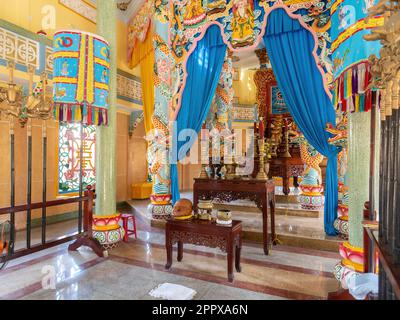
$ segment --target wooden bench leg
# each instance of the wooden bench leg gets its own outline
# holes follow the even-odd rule
[[[227,247],[227,256],[228,274],[228,280],[229,282],[233,282],[234,278],[233,269],[233,258],[234,253],[233,250],[233,242],[231,238],[228,242]]]
[[[180,241],[178,243],[178,252],[177,261],[180,262],[182,261],[183,257],[183,243],[184,242]]]
[[[236,271],[240,273],[241,271],[241,266],[240,262],[241,256],[241,243],[240,245],[240,246],[236,246],[235,259],[235,265]],[[239,241],[241,242],[241,240]]]

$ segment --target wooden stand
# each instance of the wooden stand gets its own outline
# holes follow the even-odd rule
[[[171,219],[166,222],[166,237],[167,263],[165,267],[167,270],[171,268],[172,264],[172,247],[176,242],[178,245],[178,254],[177,259],[179,263],[183,258],[183,247],[184,243],[206,246],[214,248],[218,248],[227,253],[227,265],[228,281],[232,283],[234,279],[233,270],[233,260],[235,260],[235,268],[237,272],[241,272],[240,260],[242,243],[242,222],[240,221],[233,220],[231,226],[221,226],[212,221],[193,220],[183,221],[178,221]]]
[[[73,243],[68,247],[68,251],[75,251],[82,246],[90,247],[99,257],[104,257],[104,252],[102,247],[98,240],[92,237],[92,231],[93,209],[94,193],[90,185],[84,195],[88,198],[84,203],[84,233]]]
[[[193,207],[196,214],[199,199],[211,199],[218,198],[228,202],[239,199],[249,199],[255,202],[257,206],[262,212],[263,224],[263,244],[264,252],[267,256],[269,253],[269,246],[270,242],[275,245],[277,242],[275,231],[275,185],[273,180],[225,180],[221,179],[217,180],[213,179],[199,179],[195,179],[193,195]],[[272,241],[269,241],[268,230],[268,211],[269,211],[271,222],[271,233]]]

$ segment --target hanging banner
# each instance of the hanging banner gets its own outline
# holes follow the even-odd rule
[[[109,44],[102,38],[96,35],[84,32],[76,31],[60,31],[54,35],[54,44],[53,95],[55,106],[54,110],[56,119],[62,122],[82,122],[89,125],[108,125],[108,120],[107,112],[108,108],[110,61],[110,51]]]
[[[380,42],[368,42],[363,39],[363,36],[370,33],[370,29],[383,25],[384,19],[383,15],[367,19],[368,13],[368,9],[375,5],[379,0],[336,0],[331,7],[332,25],[331,30],[332,44],[331,48],[333,63],[334,89],[334,93],[333,102],[337,109],[348,112],[367,111],[371,108],[371,91],[369,87],[370,80],[370,76],[368,59],[370,55],[374,55],[379,56]]]

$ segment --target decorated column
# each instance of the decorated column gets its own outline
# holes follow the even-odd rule
[[[206,120],[207,129],[211,130],[215,128],[220,131],[224,129],[231,129],[231,114],[234,94],[233,85],[233,73],[232,54],[228,52],[222,69],[221,74],[213,101],[211,105],[209,113]]]
[[[334,64],[334,95],[333,102],[339,112],[348,113],[348,125],[347,136],[348,158],[347,170],[348,184],[348,240],[340,245],[340,253],[343,259],[335,266],[335,276],[346,286],[346,279],[355,272],[363,272],[364,267],[363,254],[363,230],[362,223],[365,204],[369,199],[370,164],[371,114],[373,89],[370,85],[370,65],[367,58],[373,54],[379,54],[379,44],[364,41],[363,36],[368,33],[369,28],[382,25],[384,19],[380,16],[374,16],[367,19],[368,11],[377,1],[370,1],[360,2],[356,0],[347,0],[343,1],[335,1],[331,8],[332,22],[332,53]]]
[[[300,186],[301,193],[299,197],[299,201],[302,209],[309,210],[321,210],[324,206],[324,200],[322,180],[322,174],[320,164],[324,158],[314,147],[310,145],[303,135],[297,132],[296,136],[290,141],[299,143],[301,158],[304,165],[304,169]]]
[[[105,248],[111,248],[120,242],[123,236],[123,230],[119,225],[120,214],[116,214],[116,113],[117,85],[116,86],[117,68],[116,17],[117,9],[115,0],[103,0],[97,2],[97,32],[109,42],[110,57],[109,68],[109,93],[107,101],[109,105],[108,116],[108,126],[98,127],[96,134],[97,138],[96,143],[96,193],[97,195],[93,230],[93,234]]]
[[[165,219],[169,217],[172,211],[170,184],[170,169],[169,154],[170,136],[169,121],[172,113],[173,99],[174,94],[173,90],[172,79],[180,76],[173,73],[174,67],[174,62],[171,56],[171,50],[168,41],[169,26],[168,21],[168,0],[154,3],[154,14],[153,23],[155,29],[153,43],[155,54],[154,78],[155,80],[155,101],[154,112],[152,118],[153,130],[148,136],[149,145],[148,150],[148,156],[149,172],[152,176],[153,180],[153,193],[151,196],[151,203],[148,207],[149,214],[151,214],[153,219]]]
[[[344,113],[336,126],[328,125],[327,131],[333,135],[330,139],[329,143],[341,149],[340,153],[338,155],[338,184],[339,182],[338,191],[338,218],[334,221],[334,226],[339,235],[346,240],[348,239],[348,205],[349,201],[348,194],[349,187],[348,174],[348,136],[347,129],[348,131],[347,114]]]

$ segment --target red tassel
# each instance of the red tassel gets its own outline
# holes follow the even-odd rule
[[[92,110],[91,106],[88,106],[87,109],[88,110],[87,115],[87,125],[91,125],[92,123]]]
[[[68,106],[67,109],[67,122],[70,123],[71,123],[72,117],[72,113],[71,106]]]
[[[372,106],[372,94],[371,90],[367,90],[366,94],[365,103],[365,112],[369,112],[367,111],[371,110]]]
[[[365,78],[364,87],[366,91],[371,81],[371,77],[370,68],[369,62],[367,65],[366,63],[366,69]]]
[[[339,87],[340,93],[340,101],[342,104],[342,110],[343,108],[343,103],[346,103],[344,97],[344,75],[343,73],[340,77],[340,89]]]
[[[344,99],[342,101],[342,110],[343,112],[347,112],[347,101],[348,100]]]

